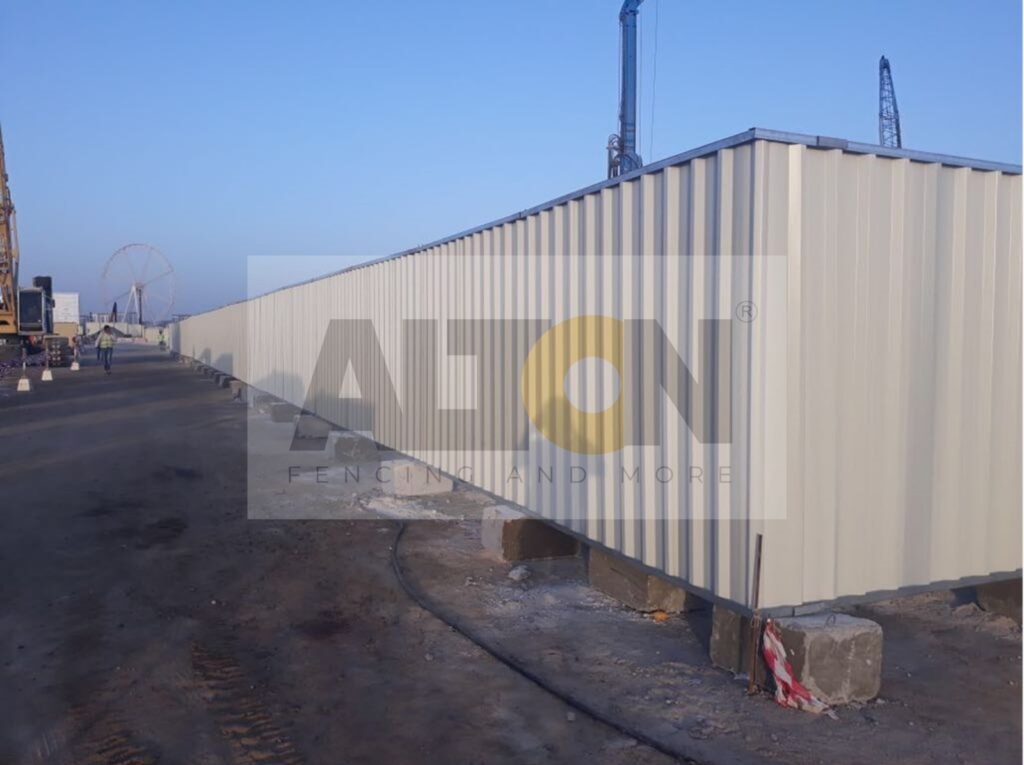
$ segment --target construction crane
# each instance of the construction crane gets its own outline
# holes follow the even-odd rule
[[[14,209],[6,167],[2,132],[0,132],[0,363],[22,356],[23,351],[32,354],[46,350],[57,363],[62,363],[67,345],[67,339],[53,336],[53,300],[52,279],[47,276],[36,276],[31,287],[19,287],[19,253]]]
[[[883,55],[879,60],[879,142],[881,146],[895,148],[902,148],[902,140],[900,120],[889,60]]]
[[[15,220],[15,209],[11,197],[6,169],[2,130],[0,130],[0,345],[9,339],[18,340],[17,292],[19,256]]]
[[[607,147],[608,157],[608,177],[612,178],[632,171],[642,167],[643,163],[636,146],[637,120],[637,73],[638,67],[637,44],[637,22],[640,6],[644,0],[625,0],[620,11],[619,18],[621,31],[621,84],[619,118],[619,132],[610,136]]]

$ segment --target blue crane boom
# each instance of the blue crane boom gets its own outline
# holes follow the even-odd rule
[[[879,144],[886,147],[902,148],[902,138],[900,118],[891,71],[890,63],[886,57],[882,56],[879,63]]]
[[[619,116],[619,133],[610,137],[608,145],[608,177],[614,177],[642,167],[643,162],[636,149],[637,115],[637,72],[638,68],[637,43],[637,20],[640,6],[644,0],[624,0],[619,16],[621,31],[621,86]]]

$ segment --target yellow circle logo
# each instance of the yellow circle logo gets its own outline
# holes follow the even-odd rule
[[[624,446],[624,432],[622,392],[608,408],[596,412],[584,411],[572,403],[565,390],[565,380],[576,363],[585,359],[596,358],[609,363],[618,374],[620,381],[625,381],[623,366],[624,327],[622,321],[604,316],[580,316],[562,322],[548,330],[534,345],[527,357],[521,376],[521,395],[531,421],[546,438],[565,450],[583,454],[601,454],[619,450]]]

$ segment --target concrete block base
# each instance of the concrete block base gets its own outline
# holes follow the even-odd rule
[[[269,413],[272,421],[279,423],[291,423],[300,412],[299,408],[291,404],[284,402],[276,402],[269,405]]]
[[[588,562],[588,574],[590,585],[635,610],[646,612],[661,610],[670,613],[678,613],[704,606],[704,601],[688,595],[686,591],[645,570],[623,558],[611,554],[599,548],[590,547]]]
[[[434,468],[413,460],[391,460],[380,463],[382,470],[389,468],[391,472],[382,474],[387,478],[383,488],[386,493],[398,496],[429,496],[450,493],[453,489],[453,482]]]
[[[710,658],[713,665],[738,675],[749,675],[751,664],[751,653],[755,650],[751,643],[751,619],[722,605],[714,604],[712,616],[712,627],[709,650]],[[754,663],[755,681],[763,686],[768,676],[768,668],[759,652]]]
[[[580,546],[575,538],[542,521],[528,517],[515,509],[505,506],[492,506],[484,509],[481,530],[481,540],[484,548],[511,562],[535,559],[575,556]]]
[[[238,380],[231,380],[228,385],[233,400],[246,401],[247,399],[247,386],[242,382]]]
[[[262,413],[269,413],[271,406],[278,402],[277,398],[270,394],[260,393],[254,396],[252,400],[253,407]]]
[[[306,439],[327,438],[334,427],[328,422],[310,414],[300,414],[297,421],[295,437]]]
[[[809,616],[775,619],[774,623],[777,628],[795,676],[809,691],[822,701],[830,705],[869,701],[878,695],[880,689],[883,639],[881,626],[870,620],[837,613],[822,613]]]
[[[230,383],[233,379],[230,375],[224,374],[220,374],[215,377],[215,381],[216,385],[220,388],[228,388]]]
[[[1012,579],[1008,580],[979,585],[975,587],[977,603],[982,609],[1011,618],[1020,625],[1022,621],[1022,579]]]
[[[380,457],[376,443],[372,440],[352,431],[344,431],[333,434],[334,441],[333,452],[335,461],[348,464],[358,464],[376,461]]]

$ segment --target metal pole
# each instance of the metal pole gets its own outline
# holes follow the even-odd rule
[[[624,0],[619,16],[621,31],[621,82],[618,143],[616,160],[610,163],[610,175],[620,175],[640,168],[643,163],[636,150],[636,144],[638,69],[637,20],[640,6],[644,0]]]
[[[620,126],[621,152],[627,155],[636,151],[637,72],[637,2],[626,2],[620,15],[622,42],[622,87],[620,109]]]
[[[756,680],[757,656],[760,642],[761,620],[759,609],[759,598],[762,558],[763,535],[758,533],[756,537],[755,548],[753,587],[752,589],[752,614],[750,624],[750,640],[748,682],[747,695],[756,694],[757,686]]]

